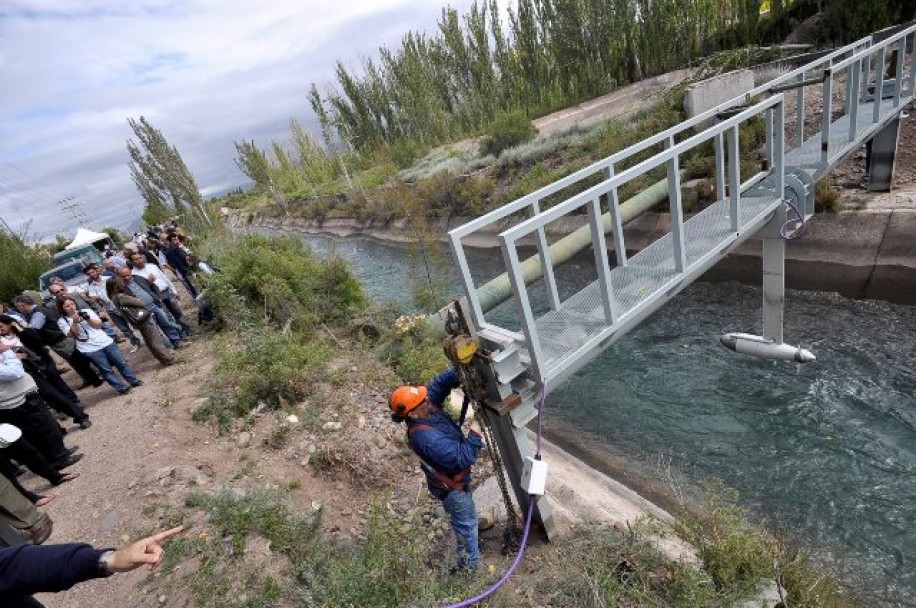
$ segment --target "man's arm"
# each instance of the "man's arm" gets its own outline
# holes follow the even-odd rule
[[[22,545],[0,550],[0,594],[29,595],[40,592],[55,592],[68,589],[77,583],[119,572],[127,572],[146,564],[151,571],[160,563],[165,553],[160,543],[184,530],[182,525],[143,539],[115,551],[106,558],[107,568],[100,567],[100,560],[106,551],[97,549],[85,544],[43,545]]]
[[[84,319],[90,326],[96,329],[101,328],[103,324],[100,317],[96,313],[90,309],[86,308],[87,309],[81,309],[79,313],[87,313],[88,319]]]
[[[32,313],[28,326],[37,329],[42,329],[46,323],[47,319],[46,315],[42,312],[36,308]]]
[[[460,386],[460,378],[457,369],[453,368],[436,376],[427,386],[427,397],[431,403],[441,408],[444,402],[448,397],[452,390]]]
[[[99,567],[99,559],[103,551],[95,549],[87,544],[64,544],[62,545],[20,545],[0,550],[0,594],[8,594],[29,595],[40,592],[55,592],[65,590],[80,582],[104,576]]]
[[[448,436],[438,431],[418,431],[411,439],[422,459],[445,473],[462,470],[471,466],[476,460],[483,446],[481,436],[475,432],[469,433],[467,437],[456,438]]]
[[[21,378],[25,375],[25,371],[23,367],[22,363],[16,355],[6,344],[0,343],[0,382],[10,382]]]

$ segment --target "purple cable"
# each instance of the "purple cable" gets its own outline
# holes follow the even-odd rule
[[[787,220],[779,229],[780,236],[785,240],[796,240],[805,236],[809,230],[810,222],[804,218],[797,206],[789,199],[784,199],[784,201],[794,212],[798,219],[796,220]],[[796,221],[799,223],[794,230],[794,234],[789,237],[788,230],[789,224]]]
[[[497,591],[511,576],[517,568],[524,556],[534,508],[535,496],[530,495],[524,530],[519,550],[511,566],[498,581],[479,595],[454,604],[450,604],[442,608],[466,608],[484,600]],[[536,439],[536,458],[540,460],[541,450],[541,444],[542,424],[547,388],[546,380],[543,385],[540,406],[538,412],[538,421]]]

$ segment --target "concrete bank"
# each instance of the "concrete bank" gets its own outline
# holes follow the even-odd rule
[[[818,215],[812,220],[809,233],[802,239],[789,242],[787,249],[787,286],[791,289],[837,292],[846,297],[877,299],[903,304],[916,304],[916,190],[882,195],[873,199],[867,210]],[[229,225],[236,228],[260,227],[342,237],[361,236],[392,242],[411,242],[416,233],[405,220],[384,224],[344,219],[327,220],[322,222],[297,218],[269,218],[238,212],[229,217]],[[762,279],[761,246],[760,241],[748,241],[704,275],[704,280],[715,281],[736,280],[749,284],[760,284]],[[626,225],[624,232],[628,250],[638,251],[669,231],[668,214],[651,213],[642,215]],[[575,217],[553,223],[549,236],[552,242],[585,224],[585,217]],[[496,224],[492,230],[464,242],[468,246],[486,248],[497,247],[497,235],[505,226]],[[464,223],[465,217],[440,222],[439,231],[443,236],[450,229]]]

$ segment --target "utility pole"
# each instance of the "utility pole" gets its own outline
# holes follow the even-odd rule
[[[72,202],[76,199],[73,195],[56,202],[56,204],[60,206],[61,210],[69,213],[75,222],[82,228],[87,228],[86,224],[87,220],[85,212],[80,204],[76,202]]]

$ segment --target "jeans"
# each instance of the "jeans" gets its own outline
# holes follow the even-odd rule
[[[452,490],[443,500],[443,507],[450,517],[450,523],[457,539],[458,565],[465,570],[474,570],[480,566],[481,558],[478,539],[478,521],[475,504],[471,492]]]
[[[181,329],[171,322],[165,310],[154,304],[146,307],[152,314],[156,322],[165,334],[173,346],[177,346],[180,342],[181,338]]]
[[[190,333],[191,328],[185,321],[181,310],[171,290],[168,290],[167,292],[160,294],[160,296],[164,306],[168,311],[174,320],[181,328],[183,333],[186,334]]]
[[[83,354],[91,360],[101,371],[106,381],[120,393],[124,393],[129,389],[114,372],[112,366],[116,367],[125,380],[129,382],[132,387],[136,385],[140,382],[135,376],[116,344],[113,343],[101,349]]]

